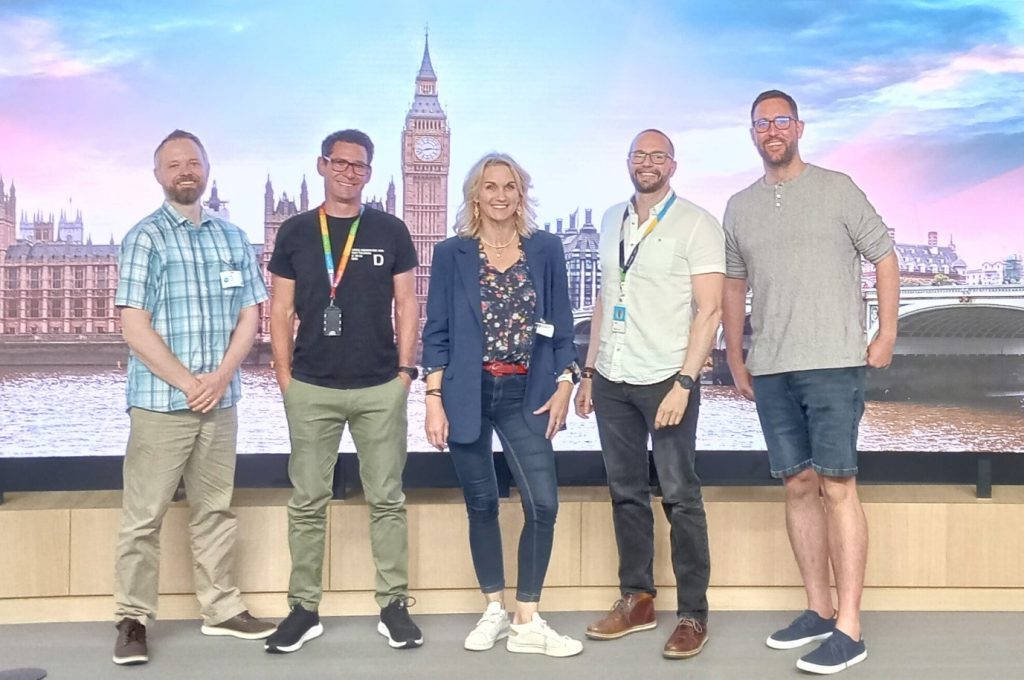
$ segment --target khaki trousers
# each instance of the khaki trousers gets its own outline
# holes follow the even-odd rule
[[[237,410],[232,407],[201,414],[185,411],[163,413],[134,408],[130,410],[131,429],[123,468],[124,486],[121,525],[116,553],[114,594],[116,603],[116,620],[135,618],[146,624],[156,618],[159,568],[159,535],[163,519],[179,482],[183,477],[190,508],[190,528],[196,592],[205,624],[218,624],[246,610],[233,579],[233,554],[236,532],[236,519],[231,507],[234,480],[237,425]]]
[[[289,427],[291,446],[289,474],[294,490],[288,506],[290,551],[292,563],[288,600],[289,608],[299,605],[310,611],[316,611],[321,600],[327,511],[341,438],[345,425],[349,425],[357,451],[363,492],[370,509],[370,532],[371,548],[376,568],[376,601],[382,609],[395,597],[406,597],[408,592],[408,534],[402,479],[407,453],[407,393],[403,380],[397,378],[382,385],[357,389],[336,389],[317,386],[292,379],[283,397]]]

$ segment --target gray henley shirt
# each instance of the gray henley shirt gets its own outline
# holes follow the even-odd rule
[[[808,164],[803,172],[791,181],[770,185],[762,178],[729,199],[725,214],[727,277],[746,279],[752,291],[751,312],[752,337],[746,364],[753,376],[803,370],[858,366],[866,364],[865,312],[861,280],[861,256],[876,264],[894,249],[886,226],[864,194],[847,175]]]

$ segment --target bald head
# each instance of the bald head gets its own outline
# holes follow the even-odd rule
[[[651,128],[642,131],[635,136],[631,144],[630,149],[631,154],[642,142],[646,143],[652,140],[659,139],[665,144],[670,155],[674,157],[674,145],[668,136],[660,130]]]
[[[673,144],[666,134],[657,129],[648,129],[641,132],[633,139],[627,159],[627,167],[636,191],[641,194],[660,195],[668,190],[667,186],[676,169]]]

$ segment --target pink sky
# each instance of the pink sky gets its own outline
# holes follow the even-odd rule
[[[957,187],[935,187],[931,178],[936,174],[925,159],[916,158],[904,152],[894,152],[884,140],[865,144],[851,143],[838,147],[820,159],[808,159],[817,164],[849,174],[864,191],[889,226],[895,228],[897,241],[901,243],[926,243],[928,231],[937,231],[940,245],[947,245],[951,237],[969,268],[976,268],[983,262],[1001,260],[1010,254],[1024,252],[1024,167],[1019,167],[981,182]]]

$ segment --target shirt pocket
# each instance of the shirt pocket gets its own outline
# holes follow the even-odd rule
[[[677,238],[663,237],[651,234],[641,246],[637,264],[640,271],[646,278],[655,280],[661,277],[667,276],[677,272],[682,267],[676,255]]]
[[[233,320],[240,312],[243,286],[225,287],[222,278],[228,272],[237,271],[241,274],[240,267],[236,264],[218,260],[206,263],[206,285],[209,299],[215,303],[221,306],[220,312]]]

